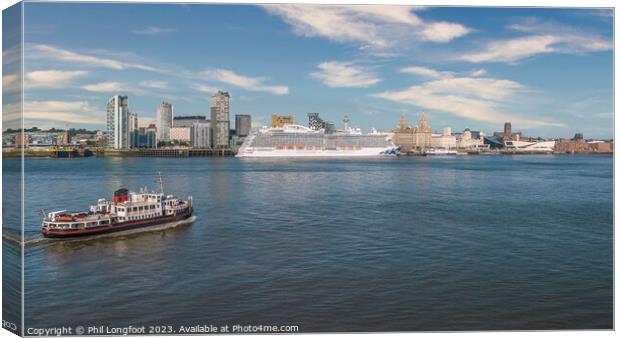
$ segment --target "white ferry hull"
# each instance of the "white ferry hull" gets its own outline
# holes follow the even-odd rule
[[[273,149],[247,149],[241,150],[235,157],[246,158],[276,158],[299,157],[309,158],[314,157],[340,157],[344,158],[353,157],[368,157],[391,156],[395,156],[398,150],[398,147],[388,147],[386,148],[364,148],[353,150],[321,150]]]

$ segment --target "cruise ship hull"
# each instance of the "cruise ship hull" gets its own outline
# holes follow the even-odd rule
[[[337,157],[341,158],[350,157],[367,157],[390,156],[395,156],[398,150],[398,147],[388,147],[384,148],[364,148],[352,150],[318,150],[276,149],[271,148],[259,149],[247,149],[240,151],[237,155],[237,157],[244,158],[277,158],[300,157],[306,158],[317,157]]]
[[[142,220],[131,221],[110,225],[87,229],[65,230],[43,230],[41,231],[44,237],[51,238],[66,238],[75,237],[90,236],[125,231],[153,226],[183,220],[191,217],[193,211],[191,207],[186,210],[178,214],[167,216],[163,216],[155,218]]]

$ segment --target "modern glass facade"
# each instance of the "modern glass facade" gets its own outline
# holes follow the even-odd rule
[[[219,91],[211,97],[211,118],[212,140],[212,144],[214,148],[229,148],[229,143],[230,119],[229,120],[230,106],[230,96],[228,92]]]
[[[235,125],[236,135],[239,137],[246,137],[250,134],[251,128],[251,117],[250,115],[246,115],[238,114],[239,115],[235,115]]]
[[[116,95],[110,98],[106,106],[107,114],[108,145],[108,148],[117,149],[124,149],[129,148],[129,123],[128,100],[127,96]]]
[[[157,110],[157,116],[156,120],[157,126],[157,136],[158,140],[163,141],[170,141],[170,128],[172,127],[174,110],[173,105],[167,102],[162,102]]]
[[[193,148],[203,149],[212,148],[211,139],[211,132],[210,123],[195,122],[192,126],[191,131],[191,143]]]

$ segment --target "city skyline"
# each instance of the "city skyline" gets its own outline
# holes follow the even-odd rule
[[[467,127],[489,133],[499,129],[508,121],[528,135],[547,137],[571,137],[576,131],[593,138],[613,138],[612,10],[541,8],[477,8],[384,6],[252,5],[113,4],[25,3],[25,127],[62,127],[69,123],[72,127],[105,130],[105,104],[112,95],[128,95],[129,111],[139,113],[141,126],[154,122],[158,103],[165,101],[174,104],[175,115],[210,115],[210,98],[218,90],[230,92],[230,115],[249,114],[257,125],[269,125],[271,114],[293,115],[298,122],[304,122],[307,112],[317,112],[326,120],[340,125],[345,114],[349,116],[351,126],[388,130],[395,129],[402,112],[415,121],[425,110],[435,128],[451,127],[456,131]],[[94,17],[119,16],[114,25]],[[6,88],[11,86],[9,74],[2,78]],[[141,16],[131,16],[136,6],[140,7]]]

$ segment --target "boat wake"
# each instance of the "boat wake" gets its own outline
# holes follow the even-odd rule
[[[187,225],[195,222],[196,216],[191,217],[183,220],[152,226],[124,231],[112,233],[89,236],[68,238],[51,238],[39,237],[30,239],[23,241],[23,245],[32,245],[50,243],[48,244],[63,242],[61,243],[74,242],[80,242],[100,239],[105,238],[123,237],[140,233],[161,231],[178,227],[183,225]],[[3,239],[18,245],[22,243],[20,239],[7,234],[3,234]]]

